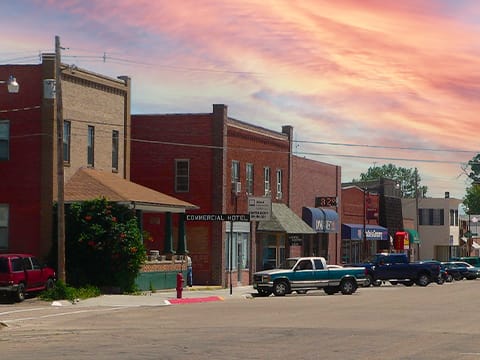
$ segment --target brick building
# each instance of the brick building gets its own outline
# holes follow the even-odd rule
[[[0,65],[0,74],[14,74],[21,88],[17,94],[8,94],[6,87],[0,88],[0,172],[2,176],[2,186],[0,190],[0,250],[34,253],[43,258],[50,252],[53,240],[53,205],[57,197],[57,98],[52,85],[56,76],[56,54],[43,54],[41,63],[29,65]],[[88,192],[78,193],[78,179],[73,185],[70,181],[79,170],[85,167],[98,172],[105,172],[129,183],[130,171],[130,81],[128,77],[111,78],[72,66],[60,64],[62,91],[64,180],[65,184],[65,203],[75,200],[87,200],[91,196],[108,195],[106,187],[90,186]],[[165,206],[171,206],[181,212],[192,205],[174,199],[158,197],[158,201],[165,198]],[[130,196],[134,192],[128,184],[110,181],[110,194],[130,190]],[[123,200],[131,203],[132,197]],[[68,199],[71,194],[76,199]]]
[[[340,196],[340,168],[292,156],[293,127],[283,125],[281,133],[230,118],[227,113],[227,105],[213,105],[213,112],[201,114],[172,114],[132,115],[132,180],[138,183],[198,205],[200,209],[192,213],[203,214],[248,214],[248,197],[269,197],[272,202],[272,218],[268,221],[247,222],[209,221],[187,221],[188,250],[192,259],[196,283],[228,285],[231,277],[233,285],[249,283],[252,272],[267,267],[279,265],[285,257],[303,255],[326,254],[334,264],[340,253],[338,234],[327,235],[326,239],[301,219],[304,206],[314,206],[316,197],[324,195]],[[144,227],[154,238],[153,248],[164,250],[163,214],[153,214],[144,217]],[[314,180],[312,173],[319,177]],[[333,240],[329,245],[329,235]]]

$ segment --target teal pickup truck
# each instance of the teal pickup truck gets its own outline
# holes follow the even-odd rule
[[[253,280],[253,288],[256,289],[260,296],[268,296],[273,293],[276,296],[283,296],[294,291],[298,293],[305,293],[310,290],[323,289],[327,295],[332,295],[339,292],[345,295],[353,294],[357,290],[358,286],[364,286],[366,279],[365,268],[359,267],[346,267],[328,266],[324,257],[301,257],[297,258],[288,258],[280,268],[262,271],[254,273]]]

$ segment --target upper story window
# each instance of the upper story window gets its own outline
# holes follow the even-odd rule
[[[283,177],[283,173],[281,169],[277,169],[277,179],[276,194],[276,198],[278,199],[282,199],[283,195],[282,190]]]
[[[240,191],[239,186],[241,185],[236,185],[240,183],[240,165],[239,161],[233,160],[231,166],[231,180],[232,192],[236,193]]]
[[[444,225],[444,209],[420,209],[418,210],[419,214],[419,225],[423,225],[442,226]]]
[[[9,160],[9,144],[10,130],[9,121],[5,120],[1,121],[0,122],[0,160]]]
[[[254,191],[254,165],[250,163],[247,163],[246,166],[246,193],[249,195],[253,195]]]
[[[268,167],[264,167],[264,195],[270,195],[271,193],[271,179],[270,168]]]
[[[70,163],[70,158],[71,138],[71,122],[69,121],[64,121],[63,132],[63,159],[64,163]]]
[[[119,159],[119,131],[113,129],[112,134],[112,170],[114,171],[118,171]]]
[[[0,204],[0,249],[7,249],[8,247],[8,233],[9,213],[9,206],[6,204]]]
[[[176,159],[175,162],[175,192],[188,192],[189,190],[189,160],[183,159]]]
[[[92,126],[88,126],[87,150],[87,162],[88,166],[93,167],[94,165],[94,154],[95,134],[95,128]]]
[[[452,209],[450,209],[450,226],[458,226],[459,224],[458,214],[458,210]]]

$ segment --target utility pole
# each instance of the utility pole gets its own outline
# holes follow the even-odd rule
[[[56,82],[55,86],[56,94],[57,134],[57,212],[58,218],[57,216],[58,264],[58,272],[57,276],[60,281],[66,284],[65,259],[65,224],[64,201],[64,169],[63,146],[63,112],[62,97],[61,74],[61,54],[60,37],[55,35],[55,78]]]
[[[415,203],[416,219],[415,223],[416,225],[416,231],[418,235],[419,233],[419,208],[418,189],[418,171],[416,167],[415,169]],[[418,260],[420,260],[420,244],[418,247],[418,252],[417,257],[418,255]]]

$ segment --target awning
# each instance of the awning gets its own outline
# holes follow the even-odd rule
[[[417,231],[413,229],[407,229],[407,228],[403,230],[409,234],[409,238],[410,244],[420,244],[420,239],[419,235]]]
[[[480,244],[476,243],[478,242],[473,241],[472,243],[472,247],[477,250],[480,249]]]
[[[333,210],[320,208],[302,207],[302,219],[314,230],[319,233],[337,233],[338,214]]]
[[[297,215],[289,208],[285,204],[279,203],[272,203],[272,215],[270,220],[263,221],[259,221],[257,231],[276,232],[283,232],[289,234],[315,234],[316,232],[310,227]]]
[[[65,185],[64,199],[65,203],[80,202],[104,197],[109,201],[124,204],[134,209],[152,212],[160,212],[183,213],[187,210],[199,209],[198,207],[192,204],[146,187],[127,180],[113,173],[89,168],[79,168]]]
[[[341,230],[342,239],[349,240],[363,240],[364,224],[342,224],[342,232]],[[366,240],[389,240],[388,230],[385,228],[377,225],[365,224],[365,230]]]

